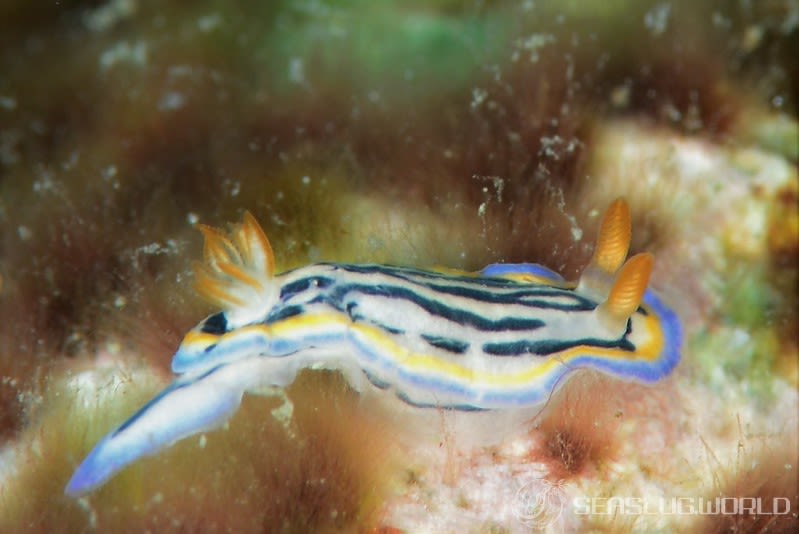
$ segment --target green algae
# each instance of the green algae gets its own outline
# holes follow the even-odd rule
[[[799,121],[795,118],[783,113],[769,113],[761,111],[757,112],[753,111],[742,116],[739,120],[739,125],[738,129],[741,141],[751,143],[782,156],[793,163],[799,161]]]
[[[718,292],[721,304],[715,324],[707,327],[689,342],[688,353],[695,355],[702,379],[717,391],[725,390],[731,383],[737,383],[743,392],[764,405],[773,400],[775,380],[779,379],[775,367],[781,349],[778,336],[779,326],[775,319],[784,297],[778,294],[770,284],[768,267],[747,265],[737,270],[730,270]]]
[[[504,16],[491,15],[487,17],[444,15],[411,9],[397,9],[385,4],[363,4],[361,9],[349,9],[338,5],[298,14],[296,8],[281,16],[272,33],[254,47],[253,53],[259,64],[254,66],[268,69],[270,81],[279,92],[314,89],[316,85],[324,83],[340,84],[343,78],[359,92],[369,92],[372,99],[378,98],[380,91],[418,98],[433,90],[446,93],[465,86],[483,63],[497,61],[509,38],[501,32],[507,22]]]
[[[698,333],[688,342],[686,353],[694,356],[692,361],[696,364],[698,373],[695,378],[707,386],[717,394],[727,397],[734,394],[732,390],[739,392],[762,407],[770,405],[775,399],[775,376],[773,367],[779,346],[777,338],[772,330],[762,330],[749,332],[741,328],[716,328]]]
[[[720,291],[723,302],[723,308],[721,312],[724,322],[751,331],[774,326],[774,312],[780,306],[781,297],[776,293],[769,280],[769,272],[766,266],[760,265],[746,265],[737,270],[731,270]]]
[[[701,377],[714,389],[720,391],[735,383],[746,393],[765,405],[773,400],[774,390],[774,381],[781,379],[775,370],[782,349],[779,339],[781,325],[778,319],[786,305],[792,306],[785,296],[777,292],[773,282],[773,277],[768,265],[739,261],[737,269],[729,269],[721,287],[716,288],[721,302],[714,321],[690,340],[687,353],[693,355]]]

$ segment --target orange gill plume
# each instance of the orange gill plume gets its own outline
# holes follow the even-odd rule
[[[601,223],[595,251],[591,263],[610,275],[615,273],[623,263],[627,256],[631,239],[631,222],[628,204],[625,199],[620,197],[613,201],[606,211]]]
[[[212,303],[228,310],[251,308],[263,304],[270,294],[270,283],[275,271],[274,256],[271,245],[263,231],[255,219],[249,212],[245,212],[242,223],[233,225],[228,235],[218,229],[198,223],[197,227],[204,237],[204,263],[195,262],[194,266],[195,280],[195,289],[197,293]]]

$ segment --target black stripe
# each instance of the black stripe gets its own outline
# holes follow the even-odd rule
[[[397,335],[404,334],[405,330],[398,328],[389,326],[381,322],[371,319],[356,311],[358,304],[355,302],[349,302],[344,308],[344,310],[349,316],[352,322],[368,323],[381,329],[391,334]],[[331,305],[329,296],[324,295],[320,295],[309,301],[308,305],[321,303],[324,304]],[[342,311],[340,306],[334,306],[335,309]]]
[[[540,341],[518,340],[510,342],[490,343],[485,343],[482,348],[484,353],[499,356],[516,356],[527,355],[546,356],[579,346],[583,346],[616,349],[631,352],[635,352],[635,346],[627,339],[626,335],[616,340],[602,340],[591,338],[572,340],[544,340]]]
[[[380,265],[326,264],[317,264],[329,267],[334,271],[339,270],[355,274],[371,275],[378,274],[393,278],[437,292],[490,303],[509,304],[566,311],[589,311],[594,309],[597,303],[568,289],[563,289],[543,284],[523,283],[510,280],[452,275],[423,271],[411,268]],[[281,299],[285,300],[312,287],[313,282],[319,288],[327,288],[336,282],[331,278],[312,275],[284,285],[281,291]],[[571,300],[573,304],[564,304],[543,300],[521,301],[528,297],[555,298],[563,298]],[[457,285],[444,285],[441,281],[448,281],[464,283],[471,287]],[[494,289],[510,290],[498,294]]]
[[[203,324],[200,332],[215,335],[221,335],[227,333],[227,320],[223,311],[208,317]]]
[[[351,264],[323,264],[348,272],[362,274],[373,274],[377,273],[397,278],[421,285],[424,283],[414,279],[414,277],[432,280],[440,280],[445,279],[473,284],[477,283],[489,287],[505,288],[524,287],[529,284],[521,283],[513,280],[496,278],[485,278],[473,276],[438,273],[431,271],[426,271],[409,267],[401,267],[388,265],[370,264],[361,265]]]
[[[382,297],[389,299],[399,299],[408,301],[431,314],[461,325],[467,325],[483,331],[516,331],[523,330],[528,331],[543,327],[545,323],[539,319],[530,319],[514,317],[507,317],[495,320],[487,319],[478,314],[466,310],[454,308],[435,300],[426,298],[407,288],[384,284],[373,285],[353,284],[345,284],[333,288],[328,297],[330,305],[342,311],[351,300],[346,298],[349,293]]]
[[[469,343],[452,338],[423,334],[422,333],[421,338],[428,342],[431,346],[442,349],[455,354],[462,354],[467,351],[470,345]]]
[[[302,314],[305,311],[303,307],[298,305],[275,307],[268,315],[264,321],[265,324],[270,324]]]
[[[284,302],[295,295],[306,291],[311,288],[322,289],[329,287],[334,283],[334,279],[327,277],[314,275],[302,278],[286,284],[281,287],[280,300]]]
[[[570,290],[557,288],[544,284],[522,283],[510,280],[442,274],[401,267],[377,265],[340,265],[341,270],[361,274],[380,274],[391,277],[438,292],[485,302],[501,304],[515,304],[525,306],[566,311],[592,311],[598,304]],[[572,300],[574,304],[564,304],[543,300],[521,301],[528,297],[559,297]],[[439,282],[443,280],[467,283],[471,287],[443,285]],[[505,289],[517,291],[499,293],[491,289]]]
[[[544,286],[545,290],[537,289],[526,289],[509,293],[498,293],[478,288],[458,286],[448,286],[437,284],[424,284],[424,286],[438,292],[488,303],[503,304],[511,304],[539,308],[566,311],[591,311],[598,305],[594,302],[575,293],[567,290],[553,290]],[[567,304],[543,300],[521,300],[530,297],[559,297],[572,300],[574,304]]]
[[[488,411],[487,409],[478,407],[468,404],[458,404],[452,405],[429,403],[423,403],[414,401],[409,398],[407,394],[398,390],[395,395],[404,402],[416,408],[427,408],[451,410],[474,412],[479,412]]]
[[[384,390],[388,388],[391,384],[388,382],[380,379],[375,376],[362,368],[363,373],[372,384],[379,389]]]

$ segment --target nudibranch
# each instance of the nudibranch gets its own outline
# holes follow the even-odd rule
[[[260,226],[249,213],[227,234],[203,225],[197,225],[205,237],[204,263],[195,265],[197,292],[224,309],[206,318],[185,336],[171,363],[178,379],[97,444],[66,485],[67,495],[78,496],[95,489],[127,465],[191,435],[218,427],[237,410],[244,392],[288,386],[301,368],[339,369],[357,392],[371,387],[382,395],[393,395],[416,409],[434,408],[457,411],[505,410],[542,405],[568,374],[580,368],[590,368],[626,380],[652,383],[668,375],[680,360],[681,328],[677,316],[647,286],[653,266],[653,255],[641,252],[626,261],[631,235],[629,208],[623,198],[613,201],[602,220],[594,256],[577,283],[571,283],[545,267],[534,264],[492,264],[477,273],[428,271],[408,267],[322,263],[276,274],[272,249]]]

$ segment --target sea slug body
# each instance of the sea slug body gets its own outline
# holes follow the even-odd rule
[[[541,405],[575,368],[591,368],[627,381],[656,382],[670,373],[680,359],[681,327],[675,314],[647,287],[653,264],[652,255],[642,252],[626,261],[631,235],[629,209],[623,198],[612,202],[603,219],[594,256],[577,283],[566,282],[556,273],[536,264],[492,264],[477,273],[440,272],[393,266],[320,263],[276,275],[271,245],[250,213],[228,234],[200,224],[205,240],[204,263],[195,266],[197,291],[223,309],[205,319],[185,336],[172,361],[172,371],[179,375],[174,382],[100,442],[77,469],[64,491],[75,497],[87,493],[142,456],[154,454],[178,440],[219,426],[237,410],[244,392],[290,384],[299,370],[310,367],[340,370],[355,389],[373,388],[415,407],[468,411],[502,410]]]

